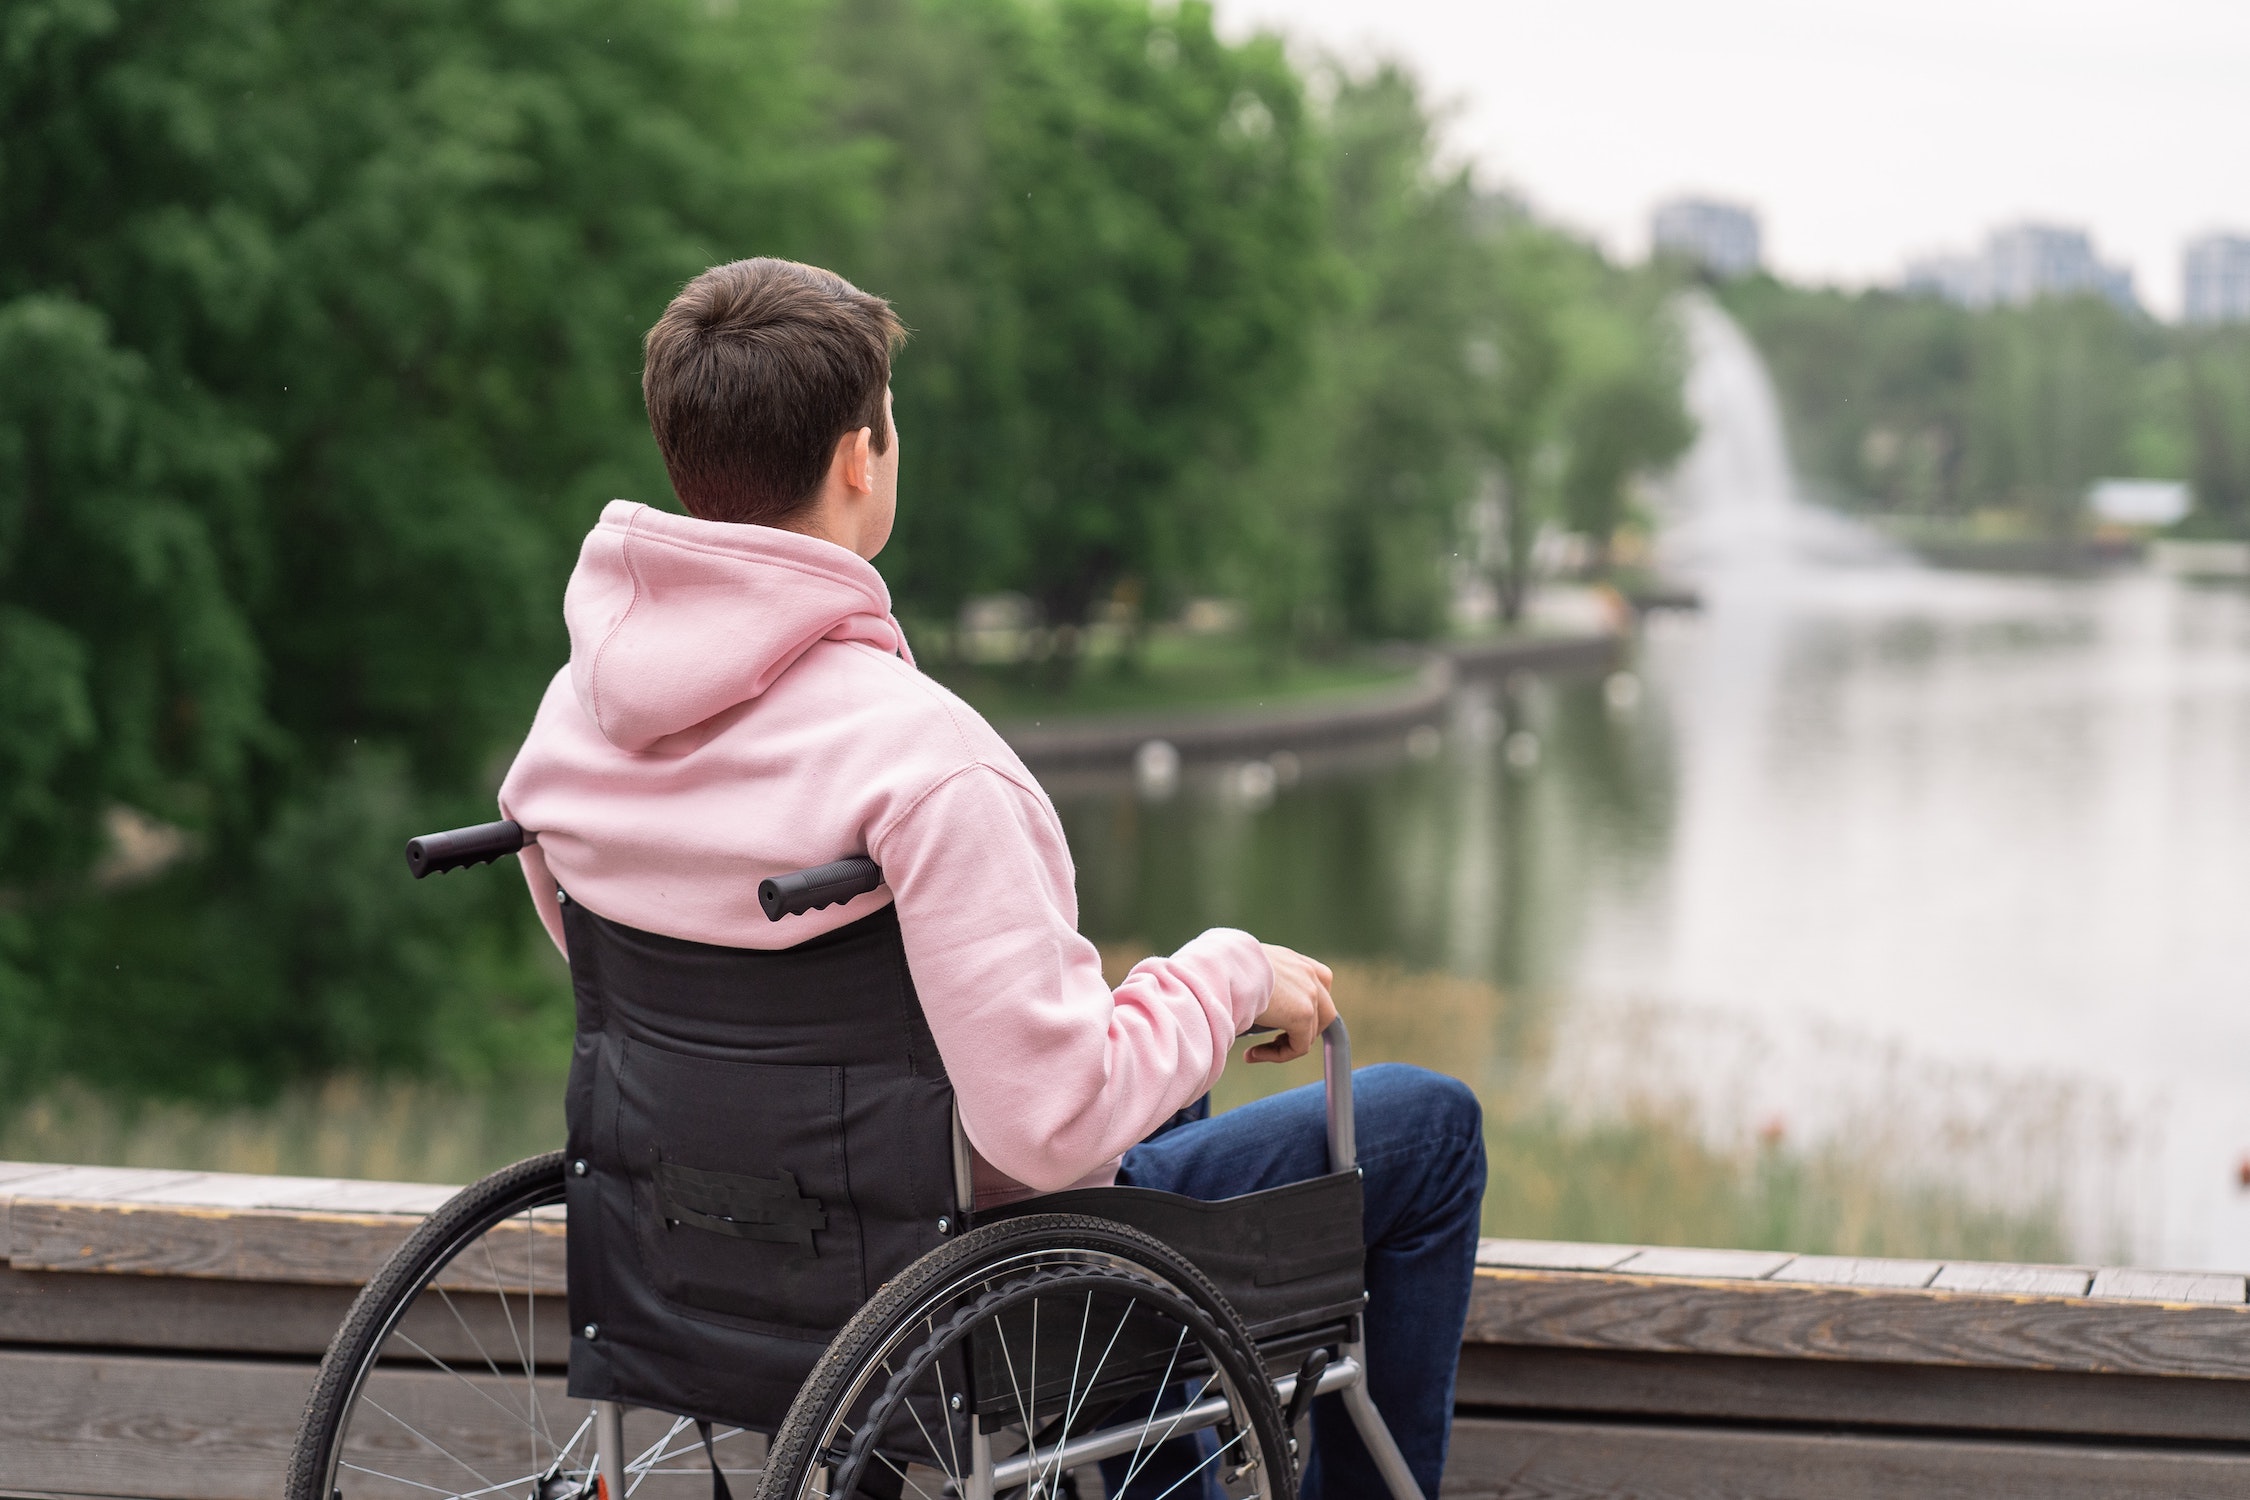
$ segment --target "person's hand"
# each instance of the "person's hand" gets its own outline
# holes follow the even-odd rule
[[[1337,1015],[1331,992],[1333,974],[1327,966],[1285,947],[1265,943],[1263,947],[1273,970],[1274,982],[1268,1004],[1254,1024],[1275,1029],[1283,1034],[1248,1049],[1244,1060],[1253,1063],[1287,1063],[1305,1055],[1321,1032]]]

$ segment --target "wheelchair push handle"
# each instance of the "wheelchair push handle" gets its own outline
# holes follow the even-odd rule
[[[784,916],[797,915],[849,900],[858,895],[875,889],[882,881],[882,871],[875,861],[865,856],[853,856],[812,868],[760,881],[757,900],[770,921],[779,922]]]
[[[1350,1041],[1345,1021],[1338,1015],[1322,1032],[1326,1128],[1330,1172],[1350,1171],[1357,1166],[1355,1121],[1353,1104]]]
[[[486,863],[519,852],[527,841],[523,828],[510,819],[425,835],[409,840],[405,856],[415,879]]]

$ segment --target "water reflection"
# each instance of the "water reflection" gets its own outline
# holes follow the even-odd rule
[[[1487,979],[1515,994],[1538,997],[1569,981],[1597,893],[1632,893],[1663,868],[1674,819],[1671,735],[1662,706],[1643,699],[1617,709],[1603,678],[1472,685],[1455,695],[1435,756],[1416,757],[1404,741],[1340,761],[1309,757],[1295,786],[1276,789],[1264,808],[1238,794],[1234,767],[1189,768],[1177,797],[1146,802],[1125,785],[1058,799],[1079,869],[1082,924],[1099,939],[1171,946],[1214,924],[1243,926],[1273,941],[1345,957],[1380,958]],[[1538,745],[1536,763],[1523,766],[1520,735]]]
[[[1246,801],[1223,772],[1189,766],[1172,801],[1144,804],[1128,786],[1063,797],[1089,933],[1167,947],[1220,922],[1327,955],[1375,958],[1487,980],[1509,997],[1486,1033],[1461,1036],[1452,1069],[1491,1090],[1530,1090],[1594,1112],[1667,1090],[1719,1139],[1876,1140],[1906,1176],[1942,1175],[2003,1203],[2061,1201],[2076,1254],[2250,1267],[2250,1063],[2250,595],[2141,573],[2054,581],[1934,572],[1794,503],[1768,388],[1740,336],[1707,306],[1689,311],[1703,439],[1675,486],[1674,562],[1699,571],[1708,606],[1699,616],[1657,616],[1638,643],[1632,689],[1591,678],[1475,686],[1458,695],[1435,755],[1417,759],[1403,745],[1347,763],[1306,763],[1298,783]]]

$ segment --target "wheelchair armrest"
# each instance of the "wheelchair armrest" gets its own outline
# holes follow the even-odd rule
[[[1346,1026],[1340,1015],[1323,1030],[1324,1072],[1329,1168],[1332,1173],[1356,1168],[1356,1144],[1352,1096],[1350,1044]]]

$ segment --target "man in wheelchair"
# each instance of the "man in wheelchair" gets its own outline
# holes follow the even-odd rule
[[[1245,1031],[1272,1028],[1249,1062],[1299,1058],[1334,1018],[1327,967],[1238,930],[1214,929],[1108,986],[1093,946],[1077,932],[1072,859],[1053,806],[1007,744],[961,700],[918,671],[872,561],[892,531],[899,453],[887,382],[902,329],[886,303],[817,268],[763,258],[720,266],[691,281],[646,338],[648,416],[685,516],[616,500],[586,539],[564,603],[572,647],[501,790],[502,811],[535,837],[519,856],[541,918],[572,961],[582,1020],[570,1105],[571,1390],[718,1417],[789,1405],[828,1336],[918,1256],[1059,1192],[1125,1185],[1214,1203],[1331,1174],[1321,1090],[1303,1088],[1212,1118],[1191,1118]],[[1366,1300],[1359,1348],[1368,1392],[1423,1494],[1437,1494],[1485,1176],[1478,1104],[1458,1081],[1396,1065],[1357,1076],[1356,1139]],[[1212,1454],[1224,1425],[1105,1457],[1111,1493],[1220,1493],[1249,1466]],[[1381,1495],[1387,1480],[1338,1395],[1312,1401],[1303,1495]],[[923,1354],[925,1394],[884,1409],[942,1456],[984,1430],[952,1427],[975,1359],[1012,1359],[1004,1330],[978,1354]],[[880,866],[881,885],[824,908],[770,921],[757,900],[760,879],[862,852]],[[1241,1299],[1322,1231],[1275,1211],[1206,1257],[1242,1256]],[[1080,1366],[1094,1359],[1106,1311],[1142,1294],[1088,1281]],[[1235,1385],[1216,1338],[1201,1367],[1175,1349],[1170,1386]],[[1308,1333],[1249,1329],[1276,1377],[1294,1372]],[[949,1151],[956,1109],[974,1201],[962,1204]],[[866,1493],[898,1493],[904,1481],[870,1465],[854,1472]],[[1105,1198],[1054,1199],[1106,1215]]]

